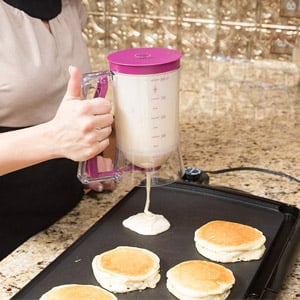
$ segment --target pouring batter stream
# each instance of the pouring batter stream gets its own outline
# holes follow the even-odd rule
[[[151,173],[146,171],[146,201],[144,211],[132,216],[128,218],[123,221],[123,226],[131,230],[143,235],[156,235],[165,231],[169,229],[170,225],[169,221],[162,215],[153,213],[149,211],[150,203],[151,179]]]

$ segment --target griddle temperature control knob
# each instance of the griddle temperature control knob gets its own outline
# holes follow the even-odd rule
[[[209,178],[208,174],[204,172],[197,168],[193,167],[187,167],[183,176],[183,180],[187,181],[192,182],[203,184],[208,184],[209,182]]]

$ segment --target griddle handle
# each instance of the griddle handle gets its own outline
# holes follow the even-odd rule
[[[293,207],[287,205],[283,205],[282,208],[286,207],[285,208],[291,212],[286,214],[285,218],[290,218],[290,223],[293,223],[293,230],[289,233],[289,238],[284,248],[281,253],[277,258],[278,262],[274,261],[274,257],[270,256],[267,260],[261,267],[261,269],[251,284],[248,291],[248,297],[245,299],[275,299],[282,287],[282,284],[285,278],[291,271],[293,264],[296,260],[296,257],[300,248],[300,217],[295,209],[296,216],[292,214]],[[273,269],[271,271],[269,267],[273,265]],[[281,236],[287,233],[283,233],[279,236]],[[267,280],[266,276],[270,276]]]
[[[294,231],[291,235],[284,252],[277,267],[276,271],[271,278],[270,281],[268,288],[269,291],[274,293],[274,292],[278,293],[281,290],[283,282],[287,274],[291,273],[293,267],[299,250],[300,250],[300,223],[299,218]]]

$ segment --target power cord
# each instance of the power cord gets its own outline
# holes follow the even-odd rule
[[[210,170],[204,171],[197,168],[192,167],[188,167],[187,169],[186,167],[185,173],[183,177],[184,180],[198,182],[204,184],[208,184],[209,182],[209,175],[207,174],[219,174],[238,171],[253,171],[266,173],[286,178],[290,180],[295,182],[300,183],[299,179],[286,173],[263,168],[255,167],[238,167],[230,168],[215,170]]]
[[[278,171],[271,170],[263,168],[255,167],[234,167],[236,168],[218,169],[220,170],[208,171],[203,171],[209,174],[219,174],[228,172],[241,171],[254,171],[266,173],[278,176],[284,177],[292,181],[294,181],[298,183],[300,183],[300,180],[286,173]]]

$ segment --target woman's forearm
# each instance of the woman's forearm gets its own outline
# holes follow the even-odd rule
[[[46,124],[43,124],[35,126],[29,128],[12,131],[0,134],[0,175],[15,171],[19,169],[33,165],[46,160],[56,158],[56,154],[54,153],[53,140],[51,142],[49,131]]]

